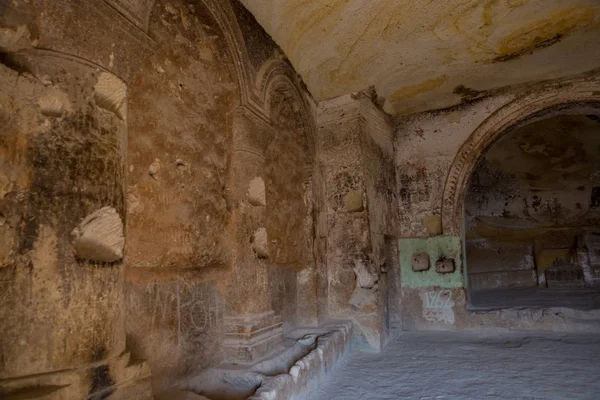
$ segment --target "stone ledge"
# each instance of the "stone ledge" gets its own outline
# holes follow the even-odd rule
[[[354,339],[354,324],[348,320],[343,322],[333,323],[322,328],[327,329],[324,334],[320,335],[317,340],[316,348],[295,363],[286,374],[265,377],[259,389],[247,400],[289,400],[300,399],[309,390],[321,384],[324,380],[336,367],[339,363],[353,347]],[[316,332],[314,328],[306,332]]]
[[[223,345],[225,354],[227,360],[248,364],[259,360],[278,348],[283,344],[283,325],[282,318],[272,312],[262,314],[258,314],[241,317],[225,317],[225,337]]]

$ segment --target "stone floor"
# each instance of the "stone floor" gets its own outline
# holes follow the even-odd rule
[[[571,400],[600,399],[600,338],[596,335],[566,334],[505,334],[485,335],[469,333],[443,332],[406,332],[389,345],[381,354],[355,353],[347,358],[323,385],[306,395],[305,400],[321,400],[430,399],[567,399]]]
[[[542,289],[536,288],[514,288],[498,289],[475,292],[470,293],[470,304],[469,309],[473,310],[484,309],[512,308],[521,307],[538,307],[542,308],[555,307],[565,307],[582,310],[600,309],[600,287],[594,288],[576,288],[555,289],[547,288]]]

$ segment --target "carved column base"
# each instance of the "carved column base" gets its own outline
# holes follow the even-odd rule
[[[224,347],[227,361],[245,363],[252,363],[263,358],[283,345],[283,335],[282,318],[271,311],[265,313],[231,317],[224,317],[225,335]]]
[[[116,400],[150,400],[154,398],[151,383],[151,375],[149,365],[144,361],[132,360],[128,351],[120,356],[111,360],[91,364],[81,368],[7,379],[0,380],[0,398],[13,399],[60,400],[78,399],[93,400],[97,399]]]

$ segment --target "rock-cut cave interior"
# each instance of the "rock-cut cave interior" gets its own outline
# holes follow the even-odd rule
[[[600,399],[600,2],[596,0],[0,0],[0,400],[259,400]]]

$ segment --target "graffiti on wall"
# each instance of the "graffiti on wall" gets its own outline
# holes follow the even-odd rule
[[[425,292],[424,308],[429,309],[451,309],[454,305],[452,298],[452,294],[450,289],[444,289],[446,290],[430,291]]]
[[[209,331],[217,331],[221,329],[223,319],[220,295],[216,287],[207,283],[193,283],[182,281],[174,281],[172,282],[152,282],[141,287],[137,286],[128,292],[128,310],[133,320],[144,319],[144,326],[148,326],[153,330],[169,330],[176,333],[177,344],[182,343],[182,337],[186,337],[205,333]]]
[[[452,291],[449,289],[443,289],[439,290],[425,290],[420,293],[423,304],[423,316],[425,320],[434,323],[454,324],[455,319],[453,307],[454,303],[452,299]]]

